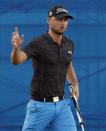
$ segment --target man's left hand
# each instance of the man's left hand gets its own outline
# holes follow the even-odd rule
[[[75,95],[78,101],[79,95],[79,89],[78,85],[74,85],[72,89],[72,93],[70,90],[70,94],[71,98],[72,98],[74,94],[75,94]]]

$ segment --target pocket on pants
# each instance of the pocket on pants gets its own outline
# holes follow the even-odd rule
[[[36,101],[32,100],[30,100],[27,105],[27,111],[32,112],[38,111],[36,110],[38,109]]]

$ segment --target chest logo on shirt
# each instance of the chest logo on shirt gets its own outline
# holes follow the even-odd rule
[[[72,55],[72,51],[68,51],[68,53]]]

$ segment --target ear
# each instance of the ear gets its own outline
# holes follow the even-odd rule
[[[49,25],[50,21],[50,17],[47,17],[47,22]]]

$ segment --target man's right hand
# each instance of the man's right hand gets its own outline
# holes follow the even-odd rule
[[[11,55],[11,62],[13,65],[17,65],[23,63],[26,59],[27,61],[27,55],[22,51],[20,49],[24,39],[24,34],[23,36],[22,34],[20,38],[19,35],[17,27],[15,28],[15,32],[12,33],[12,40],[11,41],[13,48]]]
[[[24,35],[22,33],[21,37],[19,37],[18,28],[16,26],[15,30],[16,31],[12,33],[12,38],[11,42],[13,47],[16,49],[20,49],[20,48],[22,44],[24,39]]]

